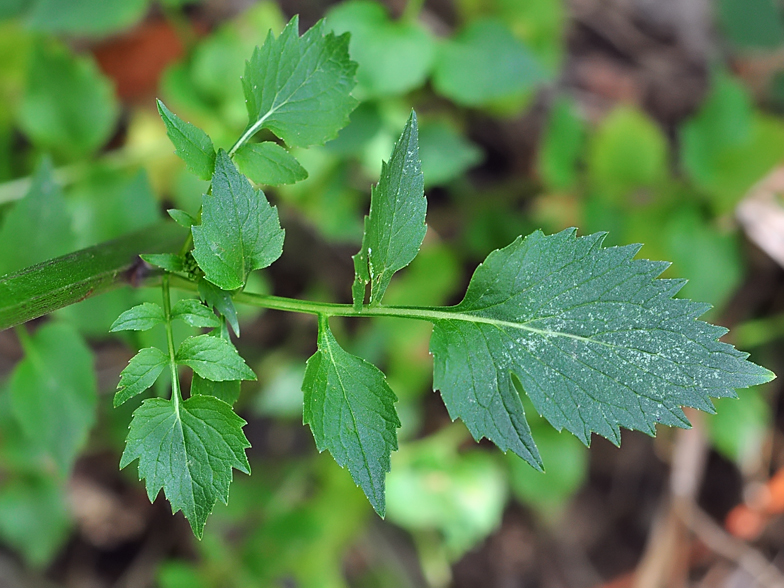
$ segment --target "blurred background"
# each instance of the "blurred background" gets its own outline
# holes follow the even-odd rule
[[[154,97],[210,134],[217,146],[230,147],[247,122],[239,78],[254,46],[298,13],[303,31],[322,17],[335,32],[351,31],[350,55],[359,63],[356,110],[336,141],[295,153],[310,175],[298,184],[267,189],[287,231],[284,256],[249,285],[252,291],[348,303],[370,188],[413,106],[419,114],[421,155],[429,202],[428,233],[420,255],[389,287],[388,303],[433,305],[457,303],[475,266],[491,251],[534,229],[608,231],[607,244],[645,243],[640,256],[674,262],[665,275],[690,279],[680,295],[713,304],[705,318],[733,329],[725,339],[752,354],[752,359],[781,374],[784,327],[784,72],[784,7],[776,0],[284,0],[0,0],[0,275],[161,221],[172,206],[196,213],[205,184],[184,171],[156,114]],[[108,327],[121,311],[160,293],[127,288],[80,303],[0,336],[0,587],[308,588],[541,588],[784,587],[784,414],[780,380],[717,403],[718,415],[689,414],[695,426],[689,431],[660,429],[656,438],[624,431],[621,449],[598,437],[589,450],[526,411],[547,468],[544,475],[484,442],[476,445],[461,423],[452,423],[431,385],[430,327],[410,320],[332,321],[345,348],[378,364],[389,377],[403,425],[387,483],[387,518],[383,522],[328,454],[319,455],[301,417],[304,361],[315,349],[316,324],[311,317],[241,308],[240,349],[260,379],[244,386],[237,408],[246,420],[253,477],[235,473],[228,508],[219,504],[200,543],[161,497],[150,505],[133,466],[117,471],[134,401],[113,410],[110,401],[121,371],[136,349],[153,344],[156,331],[109,337]],[[11,385],[27,331],[61,375],[83,417],[71,468],[64,472],[36,441],[54,423],[39,423],[13,406]],[[36,168],[54,169],[44,200],[25,200]]]

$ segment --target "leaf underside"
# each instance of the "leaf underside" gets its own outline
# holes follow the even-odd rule
[[[657,423],[688,428],[689,423],[681,408],[686,406],[714,412],[709,397],[733,397],[736,389],[767,382],[774,377],[771,372],[746,360],[747,355],[718,340],[727,330],[697,320],[710,306],[672,297],[684,285],[684,280],[656,279],[669,264],[633,258],[641,246],[602,248],[603,233],[577,238],[573,228],[546,237],[540,230],[493,253],[476,269],[462,303],[445,309],[444,318],[435,319],[430,351],[434,354],[434,388],[440,391],[452,418],[461,417],[475,438],[487,437],[504,450],[510,449],[538,468],[542,464],[529,430],[512,375],[516,376],[538,412],[558,430],[566,428],[587,445],[593,432],[620,444],[620,426],[653,434]]]
[[[318,351],[308,360],[303,385],[304,399],[303,422],[310,425],[319,451],[328,449],[338,464],[347,468],[355,482],[360,486],[379,515],[385,516],[385,477],[390,468],[390,453],[398,448],[396,430],[400,425],[394,406],[397,399],[387,383],[384,374],[370,363],[348,353],[340,347],[324,319],[319,326]]]

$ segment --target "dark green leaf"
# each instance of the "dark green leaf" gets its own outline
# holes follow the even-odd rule
[[[308,360],[303,384],[304,400],[303,421],[310,425],[319,451],[327,448],[341,467],[347,467],[356,484],[360,486],[379,515],[384,516],[385,510],[384,486],[386,474],[390,468],[390,453],[398,448],[396,430],[400,425],[394,406],[397,399],[387,383],[383,373],[371,364],[344,351],[338,344],[324,319],[319,324],[318,351]]]
[[[272,142],[264,142],[260,143],[243,145],[234,155],[234,160],[240,171],[246,175],[257,184],[276,186],[295,183],[308,178],[308,173],[291,154],[282,147]]]
[[[170,272],[179,273],[184,273],[186,269],[185,259],[182,255],[170,253],[164,253],[160,254],[143,254],[139,257],[151,265],[155,266]]]
[[[370,283],[370,304],[374,305],[380,303],[393,274],[408,265],[417,254],[426,233],[425,217],[427,204],[424,195],[424,183],[418,149],[417,115],[412,111],[410,118],[392,153],[389,163],[383,163],[379,182],[372,190],[370,211],[365,220],[365,231],[361,250],[355,257],[356,278],[353,291],[355,308],[363,303],[366,283]]]
[[[349,94],[355,84],[356,64],[348,58],[348,35],[335,36],[332,32],[324,35],[324,20],[320,21],[300,37],[298,33],[298,17],[295,15],[277,39],[270,33],[262,47],[256,48],[251,59],[247,62],[243,84],[250,122],[245,136],[249,137],[262,128],[269,129],[291,146],[306,146],[320,144],[336,136],[337,132],[348,123],[348,116],[357,103]]]
[[[488,18],[474,21],[455,37],[444,44],[436,63],[433,82],[438,92],[460,104],[468,106],[485,106],[520,97],[547,79],[547,74],[534,58],[529,49],[513,36],[511,32],[501,21]]]
[[[177,302],[172,309],[172,318],[176,318],[184,321],[190,325],[196,327],[204,327],[213,328],[221,326],[218,318],[210,309],[194,299],[184,299]]]
[[[202,377],[214,381],[239,380],[255,380],[256,376],[247,365],[231,343],[221,338],[208,335],[201,335],[185,339],[178,349],[176,356],[177,363],[189,366]]]
[[[573,228],[548,237],[539,232],[492,253],[475,272],[463,301],[436,319],[431,345],[435,360],[434,387],[440,390],[452,418],[461,417],[475,438],[488,437],[504,450],[511,449],[539,469],[541,462],[530,434],[516,385],[520,383],[535,407],[556,429],[566,428],[587,445],[594,431],[619,444],[621,426],[654,434],[656,423],[683,427],[690,426],[681,408],[686,405],[713,413],[710,397],[734,397],[735,389],[769,381],[775,375],[745,359],[749,356],[718,340],[727,330],[696,320],[710,306],[672,297],[683,285],[683,280],[656,280],[668,263],[632,259],[640,246],[602,248],[603,233],[577,238]]]
[[[203,378],[194,372],[191,385],[191,395],[206,395],[213,396],[231,405],[235,403],[239,397],[241,389],[241,383],[239,380],[213,381]]]
[[[148,330],[159,324],[163,324],[165,320],[163,309],[158,304],[152,303],[143,303],[124,312],[117,318],[110,328],[110,332],[115,332],[127,330],[143,331]]]
[[[34,143],[45,149],[53,149],[68,155],[84,155],[100,147],[110,137],[119,111],[110,82],[101,75],[94,61],[87,57],[74,57],[66,49],[45,44],[38,44],[31,61],[28,83],[19,111],[19,121],[22,129]],[[61,10],[54,9],[58,12],[70,12]]]
[[[211,192],[203,197],[202,225],[192,227],[194,246],[193,255],[209,281],[226,291],[241,288],[252,270],[267,267],[281,255],[285,231],[281,229],[276,208],[270,205],[262,191],[254,189],[246,178],[239,173],[225,151],[220,150],[217,157]]]
[[[201,298],[207,305],[220,313],[232,328],[236,336],[240,336],[240,332],[237,314],[230,292],[225,291],[212,284],[204,279],[198,281],[198,291]]]
[[[189,228],[193,225],[197,224],[197,220],[188,213],[182,210],[178,209],[170,209],[166,211],[169,215],[176,223],[185,228]]]
[[[76,237],[71,227],[71,220],[61,191],[52,178],[51,162],[45,158],[37,169],[30,188],[24,198],[16,202],[4,218],[0,230],[0,275],[21,269],[71,251],[76,247]]]
[[[22,339],[26,357],[15,367],[10,380],[11,401],[14,414],[31,443],[42,448],[54,462],[61,474],[67,475],[94,422],[97,397],[97,388],[91,352],[77,332],[71,327],[64,324],[50,323],[40,328],[33,337]]]
[[[227,504],[233,468],[249,474],[250,469],[244,449],[250,446],[242,430],[245,421],[235,414],[228,404],[210,396],[194,396],[183,402],[175,402],[158,398],[147,399],[134,413],[120,467],[124,467],[139,458],[139,478],[145,479],[149,499],[153,501],[162,488],[174,512],[182,510],[196,536],[201,538],[205,522],[218,499]]]
[[[118,387],[113,403],[116,408],[131,398],[145,391],[153,385],[164,368],[168,365],[169,359],[165,353],[156,347],[149,347],[140,350],[130,361],[127,367],[121,372]]]
[[[91,296],[108,291],[132,280],[135,276],[131,271],[137,263],[139,254],[148,251],[178,250],[184,239],[183,229],[173,223],[164,223],[116,240],[98,245],[27,268],[17,273],[0,277],[0,330],[35,318]]]
[[[166,107],[162,101],[157,100],[158,110],[167,130],[167,134],[175,147],[175,152],[185,163],[187,168],[198,177],[203,180],[210,180],[213,173],[215,161],[215,151],[210,137],[203,131],[190,123],[184,121]]]

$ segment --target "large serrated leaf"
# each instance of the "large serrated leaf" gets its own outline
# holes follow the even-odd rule
[[[696,320],[709,306],[673,297],[684,281],[657,279],[668,263],[633,259],[640,246],[602,248],[603,233],[576,238],[574,228],[547,237],[539,231],[489,255],[473,276],[463,302],[437,314],[431,345],[435,360],[434,388],[440,390],[451,416],[463,419],[475,438],[488,437],[503,449],[511,449],[537,468],[541,465],[526,422],[516,384],[521,384],[537,411],[559,430],[566,428],[587,445],[595,432],[619,444],[621,426],[654,434],[656,423],[684,427],[690,426],[681,408],[687,406],[713,412],[709,397],[731,397],[735,389],[765,382],[775,377],[771,372],[746,360],[749,356],[718,340],[727,330]]]
[[[253,270],[267,267],[281,256],[285,231],[280,226],[277,209],[270,205],[262,191],[254,189],[246,178],[240,174],[225,151],[219,150],[212,182],[212,193],[203,196],[202,224],[192,227],[194,245],[193,256],[205,274],[206,279],[224,290],[232,290],[243,287],[249,273]]]
[[[393,274],[408,265],[418,253],[426,232],[425,218],[427,205],[424,195],[424,182],[418,150],[418,132],[416,115],[413,111],[393,151],[388,163],[383,162],[379,183],[372,189],[370,211],[365,220],[365,231],[361,250],[354,258],[356,276],[352,291],[355,307],[361,306],[365,297],[366,283],[370,283],[370,305],[376,305],[380,302]]]
[[[394,406],[397,399],[387,383],[384,374],[373,365],[342,350],[332,334],[325,319],[319,324],[318,351],[308,360],[303,384],[304,398],[303,421],[310,426],[320,452],[327,448],[338,464],[347,468],[355,482],[360,486],[379,515],[385,514],[385,477],[390,468],[390,453],[398,448],[396,430],[400,425]]]
[[[270,32],[263,46],[256,49],[246,66],[243,84],[250,122],[244,138],[250,137],[263,127],[269,129],[291,146],[308,146],[322,143],[336,136],[338,131],[348,123],[348,116],[358,103],[349,95],[355,84],[356,64],[348,58],[348,35],[335,36],[332,32],[324,35],[324,20],[320,21],[300,37],[298,33],[298,17],[294,16],[277,39]]]
[[[228,404],[210,396],[195,396],[178,403],[158,398],[148,399],[134,413],[120,467],[123,468],[139,458],[139,477],[145,479],[148,496],[152,502],[162,488],[174,511],[182,510],[196,536],[201,538],[205,522],[218,499],[227,504],[233,468],[246,473],[251,471],[244,450],[250,446],[242,430],[245,421],[235,414]]]

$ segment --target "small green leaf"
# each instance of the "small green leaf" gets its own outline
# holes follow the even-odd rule
[[[53,460],[61,474],[67,475],[95,420],[95,410],[97,399],[97,388],[92,355],[86,344],[73,328],[64,324],[50,323],[40,328],[31,338],[23,337],[25,358],[16,365],[9,383],[13,413],[32,444],[41,447]]]
[[[239,397],[241,390],[241,384],[240,380],[212,381],[201,377],[197,374],[193,374],[191,386],[191,395],[207,395],[215,397],[231,405],[235,403]]]
[[[270,205],[262,191],[254,189],[246,178],[240,174],[225,151],[220,150],[217,156],[211,194],[203,195],[202,225],[192,227],[194,246],[193,255],[209,281],[224,290],[232,290],[243,287],[249,273],[253,270],[267,267],[281,256],[285,231],[280,226],[277,209]]]
[[[195,327],[201,327],[214,328],[220,326],[220,320],[208,307],[193,299],[184,299],[177,302],[172,309],[172,318],[183,320],[188,324]]]
[[[234,160],[239,170],[250,178],[254,183],[272,186],[276,186],[295,183],[308,178],[308,173],[291,154],[282,147],[273,142],[263,142],[252,144],[245,144],[234,154]]]
[[[0,275],[21,269],[71,251],[76,247],[76,237],[72,229],[71,218],[61,191],[53,180],[51,161],[46,157],[37,168],[31,186],[24,198],[15,203],[2,220],[0,227]]]
[[[390,468],[390,453],[397,448],[396,429],[401,426],[394,407],[397,398],[387,384],[384,374],[373,365],[343,350],[333,336],[325,319],[319,322],[318,351],[308,360],[303,384],[304,400],[303,421],[310,425],[319,451],[328,449],[338,464],[348,469],[356,484],[360,486],[375,510],[383,517],[385,512],[385,477]]]
[[[168,253],[162,254],[143,254],[140,256],[145,262],[170,272],[179,273],[184,273],[186,269],[185,259],[183,255]]]
[[[94,61],[87,57],[76,57],[64,48],[39,42],[31,61],[28,83],[19,111],[20,127],[35,144],[45,149],[53,149],[68,155],[85,155],[100,147],[108,140],[114,128],[118,113],[118,107],[111,84],[100,72]],[[68,12],[56,8],[60,12]]]
[[[117,391],[114,397],[113,406],[118,407],[131,398],[145,391],[153,385],[169,361],[168,356],[162,351],[154,346],[140,350],[130,361],[128,365],[121,373]]]
[[[518,99],[547,79],[548,75],[536,60],[530,50],[517,39],[502,21],[490,18],[482,18],[474,21],[442,46],[436,62],[433,80],[434,86],[439,93],[465,106],[486,106],[512,99]]]
[[[244,361],[232,344],[221,338],[208,335],[201,335],[185,339],[180,346],[176,354],[176,362],[190,367],[203,378],[215,381],[238,380],[256,380],[256,376]]]
[[[223,290],[207,281],[205,278],[198,281],[198,290],[200,298],[210,307],[214,309],[222,315],[232,328],[236,336],[240,336],[240,331],[237,314],[230,292]]]
[[[66,10],[60,0],[37,0],[33,6],[28,22],[32,28],[46,32],[80,36],[103,34],[127,28],[143,17],[148,8],[149,0],[70,0]]]
[[[461,175],[483,159],[483,153],[476,145],[472,143],[445,121],[434,121],[421,126],[419,130],[419,145],[423,176],[427,187],[444,184]]]
[[[718,340],[727,330],[697,320],[710,306],[672,297],[685,281],[657,279],[668,263],[633,259],[640,246],[601,248],[604,233],[576,238],[574,229],[547,236],[538,231],[490,254],[474,273],[463,301],[435,319],[430,351],[434,354],[434,388],[440,390],[452,418],[461,417],[475,438],[488,437],[502,449],[511,449],[538,469],[542,465],[528,427],[517,387],[525,391],[537,411],[559,430],[566,428],[587,445],[595,432],[619,445],[621,427],[653,434],[657,423],[688,428],[689,422],[680,407],[689,406],[713,413],[710,397],[735,397],[735,389],[766,382],[775,377],[771,372],[746,360],[749,356]]]
[[[147,302],[134,307],[122,313],[115,321],[110,328],[110,332],[115,332],[128,330],[143,331],[148,330],[159,324],[163,324],[165,320],[163,309],[157,304]]]
[[[365,283],[370,283],[370,305],[379,304],[393,274],[408,265],[417,254],[426,233],[425,217],[427,204],[424,195],[424,183],[418,151],[418,135],[416,114],[412,111],[410,118],[392,153],[389,163],[383,163],[379,183],[372,189],[370,211],[365,220],[365,231],[361,250],[355,257],[355,283],[352,289],[355,307],[362,304],[365,292]]]
[[[577,115],[574,106],[571,101],[565,98],[559,98],[553,105],[548,116],[543,138],[537,160],[537,167],[540,175],[547,186],[554,190],[564,190],[574,186],[578,178],[578,166],[579,158],[582,153],[585,140],[585,132],[583,123]]]
[[[235,414],[228,404],[210,396],[195,396],[178,403],[158,398],[148,399],[134,412],[125,449],[119,467],[123,468],[139,458],[139,478],[145,479],[148,496],[152,502],[162,488],[174,512],[181,510],[188,520],[195,535],[201,538],[206,520],[218,499],[227,504],[233,467],[249,475],[250,469],[244,450],[250,446],[242,430],[245,421]]]
[[[358,103],[349,95],[355,84],[356,64],[348,58],[348,35],[335,36],[332,32],[324,35],[324,20],[320,21],[300,37],[298,33],[299,20],[296,15],[277,38],[270,32],[262,47],[257,47],[246,66],[243,84],[250,123],[244,137],[250,137],[263,127],[269,129],[289,145],[305,147],[324,142],[336,136],[338,131],[348,123],[348,116]]]
[[[168,209],[167,212],[169,215],[176,223],[185,228],[189,228],[194,225],[199,223],[198,221],[188,213],[182,210],[178,209]],[[214,162],[213,165],[214,168]]]
[[[184,121],[166,107],[161,100],[157,100],[158,111],[167,129],[167,134],[175,147],[175,152],[185,163],[187,168],[198,177],[203,180],[211,180],[216,156],[213,144],[209,136],[203,131],[190,123]]]

